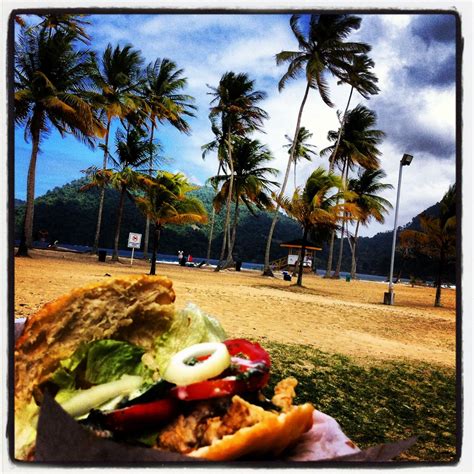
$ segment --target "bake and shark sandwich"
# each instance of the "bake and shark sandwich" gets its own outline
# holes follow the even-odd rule
[[[258,343],[243,339],[229,339],[219,322],[192,304],[179,311],[174,308],[175,295],[170,279],[156,276],[131,276],[112,279],[78,289],[46,305],[28,320],[15,346],[15,457],[20,460],[34,460],[36,429],[40,407],[45,392],[52,394],[61,407],[85,429],[99,436],[160,451],[180,453],[187,456],[222,461],[246,457],[277,456],[299,439],[313,424],[313,408],[312,404],[292,405],[297,382],[293,377],[282,380],[276,384],[271,400],[262,395],[270,377],[271,361],[269,355]]]

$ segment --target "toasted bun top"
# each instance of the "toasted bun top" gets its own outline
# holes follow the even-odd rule
[[[61,360],[70,357],[81,343],[107,338],[127,341],[147,349],[151,346],[153,339],[168,328],[174,315],[173,303],[175,298],[171,280],[166,277],[134,275],[111,279],[74,290],[43,307],[27,321],[22,336],[18,339],[15,349],[15,411],[30,402],[34,387],[48,379]]]

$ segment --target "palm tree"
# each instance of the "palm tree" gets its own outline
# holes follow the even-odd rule
[[[35,29],[28,33],[20,32],[19,39],[15,46],[14,96],[15,122],[25,126],[25,138],[31,139],[32,147],[27,182],[27,197],[24,227],[24,238],[23,255],[26,248],[31,247],[33,242],[33,225],[36,163],[42,140],[53,129],[57,130],[61,135],[72,134],[92,147],[95,136],[103,136],[105,130],[96,118],[92,107],[85,97],[92,61],[92,53],[86,50],[77,50],[74,45],[76,35],[68,31],[57,31],[50,35],[43,29]]]
[[[346,72],[341,75],[341,79],[338,84],[345,83],[351,85],[351,89],[345,109],[340,122],[340,126],[335,146],[330,156],[329,162],[329,169],[333,171],[335,163],[340,141],[344,127],[348,110],[354,90],[355,89],[364,99],[369,99],[370,95],[374,95],[378,93],[379,89],[376,84],[379,79],[370,71],[374,66],[374,61],[364,54],[356,54],[353,58],[349,68]],[[335,231],[331,236],[328,256],[327,267],[325,277],[329,277],[332,270],[332,265],[335,236]]]
[[[344,125],[354,89],[365,99],[369,99],[371,94],[372,95],[378,94],[380,90],[377,86],[378,78],[370,71],[374,66],[374,62],[365,54],[356,54],[353,58],[348,70],[341,74],[339,84],[345,83],[351,86],[350,92],[344,112],[340,121],[341,123],[337,139],[336,144],[330,157],[330,170],[333,170]]]
[[[311,162],[312,156],[310,155],[316,155],[316,153],[313,149],[317,146],[307,143],[307,142],[313,135],[309,130],[304,127],[301,127],[298,132],[294,153],[294,187],[297,188],[296,177],[297,177],[296,170],[297,161],[303,158]],[[283,147],[288,148],[288,152],[290,155],[292,150],[293,144],[293,139],[289,136],[285,134],[285,138],[290,142]]]
[[[405,242],[412,246],[419,252],[438,261],[438,269],[436,281],[435,307],[441,306],[441,293],[442,275],[446,265],[450,260],[456,256],[456,185],[454,184],[443,197],[440,204],[440,213],[439,217],[432,217],[424,215],[420,216],[420,221],[421,231],[410,230],[406,230],[400,233],[400,240]]]
[[[96,64],[92,76],[93,81],[100,92],[90,95],[105,116],[106,124],[103,163],[103,169],[107,169],[109,152],[109,137],[113,118],[117,117],[123,119],[131,112],[137,109],[140,102],[138,94],[142,83],[141,66],[143,61],[139,51],[133,50],[131,45],[125,45],[122,49],[119,45],[114,48],[109,43],[101,58],[100,64]],[[101,189],[97,221],[92,252],[98,251],[105,193],[105,189]]]
[[[351,247],[352,253],[351,274],[351,278],[355,278],[356,274],[356,257],[358,234],[360,224],[367,225],[373,217],[379,223],[384,223],[384,216],[392,206],[390,202],[378,195],[381,192],[394,187],[390,184],[381,183],[381,180],[385,178],[386,174],[382,169],[374,170],[365,170],[361,168],[358,173],[358,177],[350,179],[348,183],[348,190],[351,195],[346,201],[356,205],[358,210],[358,215],[356,218],[356,226]]]
[[[112,261],[118,261],[118,249],[121,224],[125,195],[130,194],[130,190],[138,186],[139,179],[139,174],[135,169],[145,165],[149,160],[150,155],[154,155],[152,148],[155,148],[154,144],[149,142],[145,137],[144,131],[139,128],[135,128],[125,134],[119,129],[116,134],[116,148],[117,158],[111,157],[112,161],[115,166],[115,171],[112,175],[110,181],[111,186],[118,190],[120,194],[119,206],[117,212],[117,219],[114,242],[114,248],[112,256]]]
[[[80,14],[73,14],[56,12],[54,13],[50,13],[43,15],[39,15],[43,20],[36,26],[29,28],[28,32],[33,28],[41,27],[43,30],[48,30],[50,35],[57,31],[67,32],[71,32],[75,34],[78,40],[79,40],[86,44],[90,43],[90,37],[85,30],[85,26],[90,25],[89,21],[85,19],[88,15]]]
[[[216,138],[210,142],[205,144],[201,147],[202,153],[202,157],[204,160],[210,151],[217,151],[218,165],[216,178],[220,176],[221,171],[225,165],[226,149],[225,139],[223,136],[221,129],[214,118],[210,116],[211,124],[211,128]],[[206,257],[206,262],[210,261],[212,243],[215,221],[215,217],[216,211],[214,206],[212,206],[210,228],[208,238],[208,245]],[[217,185],[213,185],[214,190],[217,195]]]
[[[338,141],[339,131],[329,131],[328,136],[328,140],[334,142],[334,144],[322,150],[320,154],[324,155],[332,153],[337,145],[338,149],[335,162],[340,164],[342,168],[341,176],[344,183],[347,183],[349,171],[357,165],[370,170],[378,169],[380,165],[379,157],[381,153],[378,146],[384,136],[384,132],[373,128],[376,123],[376,113],[359,104],[353,109],[347,113],[345,122],[339,144]],[[342,260],[342,256],[344,239],[344,221],[343,221],[337,266],[332,278],[339,278]],[[328,260],[332,262],[332,255],[330,255]]]
[[[299,188],[296,189],[291,199],[285,198],[277,198],[280,205],[290,217],[299,222],[302,227],[303,234],[301,254],[299,258],[299,266],[297,282],[297,286],[302,286],[303,265],[305,257],[306,246],[308,235],[313,231],[318,230],[318,227],[331,228],[337,225],[339,210],[336,202],[342,186],[341,179],[332,173],[325,170],[319,166],[311,175],[308,179],[303,190]]]
[[[184,224],[197,222],[204,223],[207,221],[207,214],[201,201],[196,198],[187,196],[187,193],[196,188],[189,184],[184,175],[179,173],[175,174],[163,171],[159,171],[154,179],[143,175],[141,181],[141,185],[145,195],[136,198],[136,204],[146,216],[149,216],[151,221],[154,225],[154,237],[150,271],[150,275],[156,274],[156,260],[157,250],[161,232],[166,225],[171,224]]]
[[[176,63],[169,59],[165,58],[162,59],[158,58],[155,62],[148,65],[145,72],[145,80],[142,92],[144,101],[146,103],[151,124],[150,139],[150,143],[153,143],[154,137],[154,133],[158,123],[169,123],[182,133],[190,134],[190,128],[188,123],[185,118],[195,116],[193,111],[197,109],[194,103],[194,98],[181,92],[187,86],[187,78],[183,77],[184,69],[178,69]],[[149,235],[149,227],[150,221],[147,217],[144,241],[144,257],[146,257],[148,251]],[[150,157],[149,175],[153,174],[152,162],[154,158]]]
[[[256,104],[266,97],[265,93],[254,89],[254,81],[249,78],[247,74],[242,73],[226,72],[221,78],[217,88],[211,87],[213,98],[211,102],[210,118],[220,117],[222,133],[225,138],[227,150],[227,162],[230,172],[230,179],[226,207],[226,214],[224,226],[224,237],[219,262],[216,270],[220,270],[225,254],[226,248],[229,244],[227,234],[230,228],[230,209],[233,193],[234,165],[232,155],[232,136],[244,136],[248,131],[260,130],[264,119],[268,118],[268,114]],[[231,262],[232,254],[229,246],[229,251],[226,263]]]
[[[229,245],[229,251],[232,255],[235,244],[239,213],[239,206],[242,202],[253,215],[254,213],[253,205],[260,209],[273,209],[273,204],[270,193],[270,188],[279,184],[269,180],[267,176],[274,176],[278,175],[278,170],[262,166],[273,159],[271,152],[257,140],[253,140],[246,138],[241,138],[234,141],[233,148],[234,172],[235,172],[233,189],[234,217]],[[213,206],[218,213],[227,199],[231,178],[230,174],[226,172],[210,178],[209,181],[215,189],[221,186],[214,199]]]
[[[343,76],[349,68],[355,54],[366,53],[370,50],[370,46],[362,43],[344,41],[352,31],[360,28],[361,18],[350,15],[341,15],[324,14],[320,15],[310,15],[309,24],[306,36],[304,32],[305,27],[300,22],[300,15],[293,15],[290,20],[290,26],[298,42],[299,51],[283,51],[276,55],[277,65],[289,62],[288,69],[279,82],[279,90],[281,91],[290,79],[294,79],[304,72],[306,79],[306,85],[305,90],[298,114],[293,141],[293,146],[289,157],[285,175],[279,194],[280,200],[284,195],[291,167],[294,160],[294,155],[303,112],[310,89],[317,89],[322,100],[329,106],[333,106],[329,96],[328,86],[325,76],[328,72],[337,77]],[[273,234],[278,218],[279,207],[277,205],[267,240],[263,275],[273,275],[270,267],[270,251]]]

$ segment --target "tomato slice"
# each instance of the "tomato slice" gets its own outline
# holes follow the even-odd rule
[[[261,347],[258,343],[248,341],[248,340],[240,338],[241,339],[230,339],[223,342],[226,346],[231,356],[235,356],[241,353],[248,357],[248,361],[254,363],[254,364],[261,363],[265,364],[270,369],[271,363],[270,356],[266,350]],[[242,361],[245,359],[239,358],[238,361]]]
[[[147,403],[139,404],[105,413],[102,418],[104,426],[112,430],[129,432],[143,429],[147,427],[153,427],[169,421],[179,412],[178,407],[179,403],[174,398],[167,398]]]
[[[184,386],[178,386],[171,389],[170,394],[178,399],[187,401],[207,399],[233,395],[257,390],[265,386],[268,382],[271,363],[269,354],[258,344],[249,341],[245,339],[231,339],[224,342],[231,356],[231,366],[223,374],[231,374],[225,376],[191,384]],[[237,357],[238,353],[248,358]],[[237,371],[237,375],[232,373]]]

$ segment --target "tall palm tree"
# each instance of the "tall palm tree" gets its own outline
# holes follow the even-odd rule
[[[159,171],[154,179],[146,176],[142,176],[141,185],[145,194],[136,198],[137,205],[145,215],[150,217],[151,221],[154,225],[154,235],[150,274],[153,275],[156,273],[156,256],[161,232],[166,225],[171,224],[185,224],[197,222],[204,223],[207,221],[207,215],[204,206],[200,200],[186,195],[195,188],[187,181],[184,175],[179,173],[175,174],[163,171]]]
[[[141,70],[143,60],[138,50],[133,50],[131,45],[125,45],[122,49],[119,45],[114,48],[109,44],[102,55],[100,62],[96,64],[92,76],[94,82],[99,91],[90,95],[105,116],[106,126],[103,161],[103,169],[107,169],[109,152],[109,138],[112,120],[117,117],[123,119],[140,105],[139,91],[143,81]],[[105,193],[105,189],[101,189],[96,228],[92,252],[98,252],[101,227]]]
[[[221,77],[218,87],[211,87],[213,98],[211,102],[210,118],[220,117],[222,133],[225,138],[227,150],[227,162],[230,172],[230,179],[226,207],[226,214],[224,226],[224,237],[219,261],[216,270],[220,269],[225,256],[225,252],[229,243],[227,234],[230,228],[230,210],[233,193],[234,167],[232,155],[232,136],[244,136],[248,131],[260,130],[264,119],[268,118],[268,114],[256,105],[267,96],[263,91],[254,90],[254,81],[249,78],[247,74],[241,73],[227,72]],[[232,257],[230,251],[227,260],[228,262]]]
[[[351,247],[352,252],[351,275],[351,279],[356,277],[357,247],[358,233],[360,224],[367,225],[373,217],[379,223],[384,223],[384,216],[392,206],[390,202],[378,195],[381,192],[394,187],[390,184],[385,184],[380,181],[386,177],[386,173],[381,169],[373,170],[367,169],[365,170],[361,168],[358,173],[358,177],[350,179],[348,183],[348,190],[351,195],[347,201],[356,205],[358,209],[358,215],[356,218],[356,226]]]
[[[350,42],[345,41],[349,34],[360,27],[361,18],[350,15],[344,15],[323,14],[321,15],[310,15],[308,28],[301,24],[301,15],[293,15],[290,20],[290,26],[298,42],[299,51],[283,51],[276,55],[277,65],[289,63],[288,69],[279,82],[279,91],[283,89],[289,80],[297,78],[302,72],[306,76],[306,85],[304,94],[299,108],[291,152],[289,157],[285,175],[279,194],[280,200],[284,195],[291,167],[294,160],[294,155],[303,112],[310,89],[316,89],[326,105],[333,106],[329,96],[329,88],[325,77],[328,73],[340,78],[348,70],[355,54],[366,53],[370,50],[370,46],[364,43]],[[268,235],[264,263],[264,275],[273,275],[270,266],[270,251],[273,234],[278,218],[279,205],[277,205]]]
[[[373,128],[376,124],[376,114],[364,106],[359,104],[353,109],[347,113],[345,122],[339,143],[338,142],[339,131],[328,131],[328,140],[334,142],[334,144],[322,150],[320,154],[325,155],[333,152],[337,145],[338,149],[335,162],[340,164],[342,168],[341,177],[346,185],[348,181],[349,171],[357,165],[370,170],[378,169],[380,166],[380,162],[379,158],[381,153],[378,147],[385,134],[383,131]],[[341,268],[343,251],[345,223],[343,219],[338,260],[333,277],[339,278]]]
[[[145,135],[144,131],[137,127],[125,133],[119,129],[116,134],[116,158],[110,155],[115,168],[110,180],[111,186],[118,190],[120,194],[119,205],[117,211],[117,217],[114,241],[114,249],[112,255],[112,261],[118,261],[118,252],[120,231],[124,202],[126,194],[130,194],[130,190],[138,186],[139,176],[135,168],[140,168],[149,162],[150,155],[154,156],[153,150],[154,144],[149,142]]]
[[[346,83],[351,86],[349,97],[343,114],[340,120],[340,127],[335,146],[329,158],[329,169],[333,171],[338,151],[340,141],[344,127],[348,110],[354,90],[356,90],[363,98],[368,99],[379,92],[377,85],[378,79],[371,70],[374,66],[374,62],[365,54],[358,54],[353,57],[348,70],[341,75],[338,84]],[[329,277],[331,273],[335,238],[335,230],[331,236],[328,255],[327,266],[325,277]]]
[[[24,240],[23,253],[27,252],[27,248],[32,246],[36,165],[41,142],[54,128],[62,135],[71,134],[92,146],[95,136],[103,136],[105,130],[96,118],[92,107],[85,97],[89,82],[93,54],[87,50],[79,50],[75,48],[76,35],[68,31],[57,31],[50,35],[45,29],[35,29],[28,33],[21,31],[15,47],[14,94],[15,122],[25,126],[25,138],[31,139],[32,147],[27,182],[27,197],[24,228]]]
[[[225,166],[226,154],[227,150],[225,140],[221,129],[214,118],[210,116],[211,124],[211,128],[214,134],[215,139],[205,144],[201,147],[202,153],[202,157],[204,160],[211,151],[217,151],[218,165],[216,178],[220,176],[222,170]],[[212,206],[210,228],[208,238],[208,245],[206,257],[207,262],[210,260],[215,221],[215,217],[216,211],[214,206]],[[214,191],[217,195],[217,184],[213,184]]]
[[[336,201],[342,187],[341,179],[334,174],[318,167],[311,175],[308,179],[303,190],[299,188],[296,189],[291,199],[285,197],[281,198],[277,198],[280,205],[290,217],[297,221],[301,225],[303,233],[301,254],[299,258],[299,265],[297,283],[298,286],[302,286],[303,267],[308,235],[319,227],[330,228],[337,226],[339,210],[336,204]]]
[[[278,186],[276,182],[270,180],[268,176],[276,176],[279,170],[263,166],[273,159],[271,152],[257,140],[245,138],[235,140],[233,147],[234,173],[233,197],[234,205],[234,218],[229,246],[229,251],[232,256],[235,245],[240,206],[242,202],[253,215],[254,213],[253,205],[260,209],[273,209],[273,203],[271,197],[271,187]],[[221,186],[214,199],[213,206],[218,213],[226,202],[231,178],[229,172],[212,177],[208,180],[214,188]]]
[[[179,131],[188,134],[190,133],[190,127],[186,119],[188,117],[195,117],[194,112],[197,108],[193,103],[195,99],[191,96],[181,92],[187,85],[187,78],[183,76],[184,70],[178,68],[176,63],[166,58],[158,59],[148,65],[145,72],[145,80],[142,92],[144,100],[146,104],[151,124],[149,143],[153,143],[155,130],[159,123],[169,123]],[[147,217],[144,241],[144,257],[146,257],[148,250],[150,220]],[[152,163],[153,159],[150,155],[150,160],[149,175],[153,173]]]
[[[339,84],[345,83],[351,86],[350,92],[343,115],[340,121],[341,123],[336,143],[330,158],[330,170],[333,170],[344,125],[354,89],[365,99],[369,99],[371,95],[377,94],[380,90],[377,86],[378,79],[371,70],[374,66],[374,62],[365,54],[358,54],[353,56],[352,61],[349,66],[349,69],[341,74]]]
[[[432,217],[424,215],[420,216],[420,221],[421,231],[407,230],[400,233],[400,240],[408,243],[414,247],[417,251],[438,261],[438,270],[435,284],[436,288],[435,301],[434,306],[437,307],[441,306],[441,293],[442,277],[446,264],[456,256],[456,185],[454,184],[443,197],[440,204],[440,213],[438,217]]]
[[[297,181],[296,183],[297,175],[296,170],[297,162],[301,159],[306,159],[307,161],[311,161],[313,155],[317,155],[315,150],[316,146],[308,143],[307,142],[313,135],[309,130],[304,127],[301,127],[298,132],[298,134],[294,152],[294,187],[297,188]],[[290,142],[283,147],[288,148],[288,152],[290,155],[292,150],[293,144],[293,139],[289,136],[285,134],[285,138]]]

